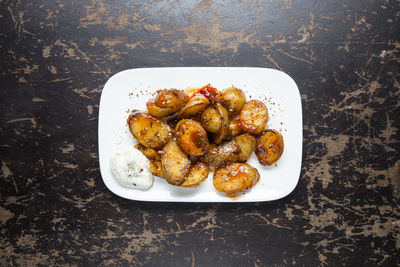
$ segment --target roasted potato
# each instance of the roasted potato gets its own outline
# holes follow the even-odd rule
[[[243,106],[245,105],[246,101],[246,97],[244,93],[239,89],[234,87],[230,87],[223,90],[220,98],[220,102],[225,108],[228,112],[230,116],[234,115],[240,112]]]
[[[224,140],[225,140],[229,133],[229,116],[227,111],[222,105],[218,104],[216,104],[215,107],[216,110],[219,114],[221,118],[221,122],[222,122],[220,131],[217,133],[213,135],[213,141],[215,144],[219,144]]]
[[[256,143],[256,138],[250,134],[249,133],[245,133],[234,138],[234,141],[239,145],[240,151],[238,158],[238,162],[246,162],[249,158],[254,150]]]
[[[188,118],[200,113],[209,105],[209,101],[204,95],[200,94],[197,94],[192,97],[189,100],[185,105],[179,112],[178,114],[178,118]]]
[[[199,122],[189,119],[185,119],[178,122],[175,129],[175,136],[179,145],[184,152],[191,156],[198,156],[203,155],[207,151],[209,144],[208,137],[206,132]]]
[[[150,160],[150,170],[152,174],[161,178],[164,178],[164,175],[161,161]]]
[[[146,147],[141,144],[137,144],[136,146],[135,144],[135,148],[142,152],[148,159],[152,161],[152,160],[159,161],[161,159],[160,155],[157,150],[156,150],[152,148]]]
[[[237,117],[232,119],[231,119],[229,123],[229,136],[232,137],[239,135],[242,131],[242,129],[240,125],[240,122],[239,117]]]
[[[222,127],[222,119],[219,112],[213,107],[208,107],[202,114],[201,121],[203,126],[207,131],[213,133],[219,133]]]
[[[283,152],[284,148],[283,136],[276,130],[268,129],[258,138],[256,144],[255,153],[258,159],[260,164],[264,166],[269,166],[278,161],[281,156]]]
[[[227,194],[232,194],[240,192],[253,187],[258,181],[260,176],[256,168],[254,168],[248,164],[244,163],[233,163],[225,167],[217,170],[214,174],[213,180],[214,186],[218,191],[223,192]]]
[[[209,150],[205,153],[203,157],[203,161],[210,169],[215,170],[219,168],[221,166],[230,163],[237,162],[240,151],[240,147],[235,141],[231,140],[233,141],[226,142],[217,146],[211,144]]]
[[[193,187],[198,185],[202,182],[208,177],[209,171],[208,167],[203,162],[199,161],[198,162],[191,166],[189,170],[188,174],[184,181],[180,186],[185,187]]]
[[[149,113],[157,118],[161,118],[172,114],[177,112],[184,106],[188,99],[188,97],[183,91],[175,89],[164,89],[157,92],[157,96],[153,99],[147,102],[147,108]]]
[[[163,152],[161,156],[162,169],[165,179],[166,177],[167,182],[173,185],[180,185],[184,180],[188,172],[190,165],[190,161],[187,155],[183,152],[175,141],[173,139],[163,148]]]
[[[268,121],[268,110],[266,106],[261,101],[255,100],[251,100],[246,103],[242,109],[240,113],[240,124],[241,128],[245,131],[256,135],[262,133]]]
[[[168,125],[165,124],[159,120],[148,113],[136,110],[133,110],[127,120],[130,131],[140,144],[150,148],[160,148],[164,146],[172,137],[171,130]]]

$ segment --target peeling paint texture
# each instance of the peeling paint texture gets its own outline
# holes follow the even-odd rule
[[[149,266],[400,266],[400,2],[395,0],[375,1],[321,1],[263,0],[235,1],[208,0],[198,1],[167,1],[51,0],[31,1],[0,1],[0,258],[0,266],[57,266],[61,265],[104,266],[112,265]],[[300,180],[296,189],[284,199],[268,203],[226,204],[145,203],[126,200],[111,193],[102,182],[99,170],[97,141],[98,105],[104,84],[114,73],[131,68],[165,66],[249,66],[275,68],[287,73],[298,83],[303,105],[304,143],[303,161]]]

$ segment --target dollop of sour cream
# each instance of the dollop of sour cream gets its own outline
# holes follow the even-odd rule
[[[121,185],[128,188],[139,189],[145,190],[150,188],[153,184],[154,178],[150,170],[150,162],[138,149],[132,148],[133,149],[125,150],[120,152],[116,152],[112,158],[110,164],[113,175],[117,182]]]

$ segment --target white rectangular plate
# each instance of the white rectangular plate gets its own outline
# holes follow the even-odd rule
[[[291,77],[284,73],[273,69],[261,68],[196,67],[182,67],[180,68],[150,68],[126,70],[116,74],[108,80],[104,87],[101,97],[99,111],[99,129],[98,127],[100,169],[104,183],[113,193],[128,199],[146,201],[191,202],[250,202],[275,200],[286,196],[295,188],[298,182],[301,168],[302,150],[302,111],[300,95],[296,84]],[[249,164],[257,168],[260,174],[260,180],[256,186],[239,197],[231,198],[224,195],[215,190],[212,180],[212,174],[200,186],[193,188],[183,188],[169,185],[165,180],[155,177],[154,186],[144,191],[125,188],[119,185],[115,180],[110,169],[110,159],[114,153],[124,148],[133,147],[136,141],[130,133],[126,122],[130,109],[146,110],[146,102],[155,95],[156,90],[167,88],[184,89],[190,87],[201,87],[209,83],[220,90],[232,86],[240,88],[245,92],[247,98],[261,100],[267,105],[270,118],[267,127],[280,131],[284,137],[285,151],[276,166],[264,167],[260,165],[254,153],[249,160]]]

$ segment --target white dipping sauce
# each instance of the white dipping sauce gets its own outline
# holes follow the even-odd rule
[[[153,184],[154,178],[150,170],[150,162],[138,149],[133,148],[131,149],[122,151],[115,154],[111,159],[111,170],[117,182],[121,185],[125,187],[136,189],[149,189]]]

